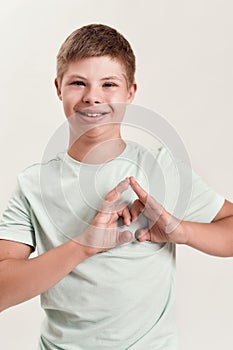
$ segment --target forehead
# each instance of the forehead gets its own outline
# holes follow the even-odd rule
[[[125,77],[126,73],[124,65],[117,59],[113,59],[108,56],[101,56],[99,57],[92,57],[79,59],[75,61],[69,63],[66,71],[64,75],[68,76],[74,74],[86,75],[89,79],[94,77],[97,79],[101,79],[105,76],[112,76]]]

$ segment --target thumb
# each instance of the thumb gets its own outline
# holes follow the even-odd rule
[[[140,241],[140,242],[144,242],[146,240],[150,240],[150,236],[149,232],[147,228],[143,229],[141,229],[136,231],[135,235],[136,239]]]
[[[116,239],[116,246],[126,243],[131,242],[133,240],[133,236],[131,232],[128,230],[121,232],[117,232]]]

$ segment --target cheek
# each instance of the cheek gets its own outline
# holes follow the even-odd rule
[[[108,101],[113,103],[115,102],[116,103],[127,103],[128,101],[128,92],[124,91],[124,93],[122,90],[121,92],[117,92],[117,93],[111,96],[111,101]]]
[[[62,99],[64,112],[67,114],[68,112],[70,116],[72,114],[74,113],[74,108],[77,104],[79,100],[78,96],[77,94],[73,94],[69,93],[70,94],[63,94]]]
[[[74,107],[74,105],[69,102],[65,100],[61,101],[63,102],[63,106],[64,114],[67,116],[65,117],[69,117],[75,114]]]

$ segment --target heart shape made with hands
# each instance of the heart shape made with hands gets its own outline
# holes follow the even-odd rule
[[[111,197],[116,195],[116,192],[118,198],[115,202],[115,205],[120,207],[121,206],[128,202],[129,198],[128,196],[129,195],[129,191],[133,194],[133,193],[137,195],[137,197],[133,203],[131,204],[133,205],[128,205],[128,210],[132,216],[131,210],[134,207],[134,217],[136,212],[136,219],[132,220],[132,218],[129,225],[125,225],[124,220],[122,215],[120,216],[119,217],[116,223],[117,228],[118,232],[130,231],[132,233],[133,237],[133,241],[137,240],[137,238],[135,234],[138,230],[143,229],[148,227],[149,222],[145,215],[143,215],[142,210],[143,209],[137,206],[137,204],[135,208],[134,204],[139,201],[138,193],[135,192],[131,185],[131,181],[135,181],[136,180],[133,177],[127,178],[119,183],[114,190],[110,192],[106,198],[110,198],[113,199]],[[125,196],[125,194],[128,194],[128,195]]]
[[[177,229],[179,223],[177,219],[170,214],[152,197],[139,185],[133,176],[121,181],[116,187],[107,194],[100,210],[95,217],[92,223],[88,228],[83,235],[79,236],[79,242],[92,247],[103,248],[108,248],[117,246],[125,243],[126,244],[136,240],[141,242],[148,241],[155,243],[162,243],[171,241],[182,234],[182,228]],[[131,188],[137,197],[130,206],[131,200],[128,196],[125,198],[124,193]],[[80,242],[80,237],[84,239]]]

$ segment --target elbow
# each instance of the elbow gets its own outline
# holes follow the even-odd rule
[[[218,254],[216,254],[217,257],[224,258],[232,258],[233,256],[233,250],[231,249],[224,249]]]
[[[0,284],[0,292],[1,290],[0,295],[0,312],[2,312],[8,308],[11,306],[7,304],[7,299],[5,294],[7,293],[4,293],[4,289],[1,283]]]
[[[221,257],[226,258],[233,258],[233,252],[229,252],[231,253],[225,254]]]
[[[8,305],[7,300],[6,293],[4,291],[4,285],[3,287],[1,282],[0,284],[0,312],[2,312],[11,306],[12,305]]]
[[[17,303],[13,302],[15,301],[11,299],[13,298],[9,298],[9,295],[5,289],[6,288],[2,288],[1,282],[0,284],[0,313],[11,307],[16,305]]]
[[[12,306],[10,302],[10,296],[11,294],[8,287],[9,282],[8,281],[7,277],[8,273],[4,261],[1,261],[0,264],[0,312],[1,312],[11,307]]]
[[[8,307],[4,305],[3,306],[1,302],[0,305],[0,313],[6,310]],[[0,297],[1,297],[1,296],[0,295]]]

